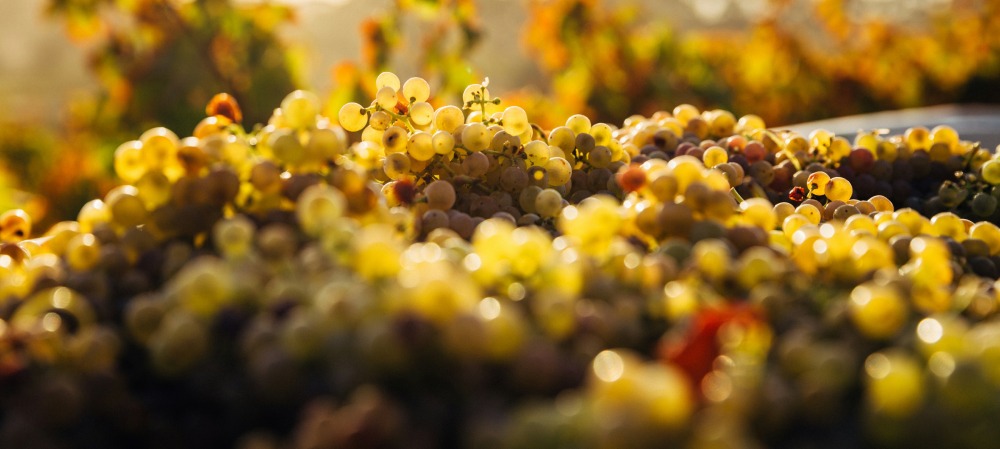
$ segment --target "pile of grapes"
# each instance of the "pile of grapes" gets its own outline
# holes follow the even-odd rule
[[[215,98],[190,138],[157,127],[117,149],[113,166],[123,184],[82,207],[77,218],[38,233],[20,209],[0,215],[0,448],[219,448],[260,449],[383,448],[691,448],[994,447],[1000,439],[1000,227],[1000,160],[945,126],[909,129],[903,136],[861,132],[853,142],[819,129],[806,136],[767,128],[759,118],[683,105],[614,126],[576,115],[550,131],[533,124],[520,106],[503,107],[484,84],[468,86],[459,105],[431,106],[428,82],[382,73],[371,105],[347,103],[336,117],[322,117],[318,97],[302,90],[289,94],[265,126],[245,130],[238,105],[224,93]]]

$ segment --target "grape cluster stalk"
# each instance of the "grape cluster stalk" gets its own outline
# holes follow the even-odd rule
[[[1000,438],[1000,270],[1000,158],[946,126],[909,128],[903,136],[861,132],[853,141],[820,129],[805,136],[767,127],[759,117],[684,105],[611,125],[576,114],[549,131],[533,124],[523,109],[491,96],[487,81],[467,87],[459,105],[439,105],[427,80],[384,72],[375,81],[377,95],[369,105],[346,103],[335,117],[322,117],[319,97],[303,90],[288,94],[266,124],[247,131],[235,99],[220,93],[188,138],[157,127],[116,149],[113,167],[122,184],[82,207],[77,218],[39,232],[23,210],[5,211],[0,220],[0,447],[37,448],[113,447],[282,449],[355,448],[536,448],[993,447]]]

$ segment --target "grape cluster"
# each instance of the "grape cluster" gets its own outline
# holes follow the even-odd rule
[[[115,151],[114,169],[123,184],[83,206],[77,217],[38,234],[29,215],[17,209],[0,214],[0,447],[377,448],[504,447],[991,447],[1000,436],[993,423],[1000,417],[999,236],[995,206],[1000,161],[946,127],[910,129],[903,137],[861,133],[853,144],[822,129],[805,136],[768,129],[760,118],[684,105],[612,126],[576,114],[547,132],[531,122],[524,110],[491,96],[486,82],[468,87],[460,105],[436,105],[428,81],[382,73],[371,105],[347,103],[335,117],[322,117],[319,98],[301,90],[288,95],[266,125],[245,131],[239,107],[229,95],[216,96],[189,138],[157,127]]]

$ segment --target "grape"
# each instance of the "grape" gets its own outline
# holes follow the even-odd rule
[[[463,160],[462,165],[466,175],[475,178],[485,175],[489,169],[490,163],[488,157],[482,153],[471,153]]]
[[[572,168],[570,164],[566,159],[559,157],[550,157],[544,167],[548,177],[549,185],[554,187],[564,185],[570,180],[572,173]]]
[[[851,184],[847,179],[840,177],[833,177],[827,184],[825,191],[825,194],[830,201],[848,201],[851,197],[853,193],[853,188]]]
[[[808,175],[807,184],[809,193],[813,195],[819,195],[821,196],[826,194],[826,189],[831,179],[830,175],[822,171],[818,171]]]
[[[409,116],[414,125],[420,127],[424,127],[430,125],[434,119],[434,114],[435,112],[433,108],[429,103],[422,102],[411,103],[409,110]]]
[[[589,118],[580,114],[575,114],[566,119],[565,126],[570,129],[573,133],[578,134],[590,132],[591,122]]]
[[[409,139],[406,145],[406,153],[415,160],[420,161],[430,160],[435,154],[434,137],[427,133],[418,131],[410,135]]]
[[[517,106],[510,106],[504,110],[501,118],[504,130],[510,134],[516,136],[523,134],[531,129],[526,112],[521,108]]]
[[[382,135],[382,139],[381,143],[384,149],[386,154],[399,153],[406,151],[409,145],[412,140],[407,134],[406,130],[398,126],[390,126]]]
[[[950,154],[960,154],[958,133],[951,127],[947,125],[938,125],[931,129],[929,137],[932,143],[932,148],[934,144],[944,144]]]
[[[405,99],[412,105],[424,102],[430,97],[430,85],[425,79],[418,77],[412,77],[405,81],[402,86],[402,92]],[[398,82],[396,88],[398,90]],[[412,106],[411,107],[411,115],[412,113]]]
[[[411,161],[410,157],[405,153],[398,152],[389,154],[385,158],[383,164],[383,169],[386,175],[393,180],[401,180],[410,175]]]
[[[376,104],[384,110],[390,111],[394,111],[398,103],[397,94],[397,89],[387,85],[378,89],[375,99]]]
[[[471,108],[473,103],[477,101],[487,101],[491,99],[489,92],[484,85],[478,84],[470,84],[465,89],[462,96],[462,100],[466,108]]]
[[[23,241],[25,239],[30,238],[32,230],[32,221],[30,216],[22,209],[13,209],[0,214],[0,242],[7,243],[15,243]]]
[[[368,123],[368,113],[360,104],[351,102],[342,106],[338,113],[338,120],[340,125],[346,130],[350,132],[354,132],[361,131]]]
[[[476,122],[467,125],[461,132],[461,143],[469,152],[478,152],[489,148],[492,138],[487,127],[484,124]]]
[[[548,136],[548,144],[559,147],[564,151],[571,151],[576,148],[576,133],[567,126],[559,126],[551,130]]]
[[[320,101],[318,96],[314,93],[301,90],[297,90],[287,95],[281,102],[281,110],[286,124],[293,128],[299,129],[312,128],[316,123],[316,118],[320,109]]]
[[[456,198],[456,194],[454,188],[451,183],[443,180],[436,180],[427,185],[424,189],[424,193],[427,198],[427,203],[429,207],[433,209],[448,210],[454,205]]]
[[[399,90],[401,85],[398,77],[395,73],[386,71],[381,73],[376,77],[375,82],[375,87],[377,91],[385,87],[388,87],[394,90]]]
[[[563,205],[563,198],[556,190],[549,188],[539,191],[535,198],[534,211],[540,216],[544,218],[552,218],[558,216],[562,209]]]
[[[605,168],[609,166],[612,161],[612,153],[609,147],[603,146],[598,146],[588,153],[587,158],[588,163],[593,167],[598,168]]]
[[[981,175],[983,180],[992,185],[996,185],[1000,184],[1000,160],[993,159],[983,164],[981,168]]]
[[[913,414],[924,400],[925,390],[923,377],[919,362],[913,356],[900,352],[890,351],[872,353],[864,362],[865,372],[867,376],[866,401],[868,405],[874,412],[894,417],[904,417]]]

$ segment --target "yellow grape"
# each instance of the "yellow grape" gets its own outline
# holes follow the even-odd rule
[[[933,142],[930,136],[930,131],[925,127],[919,126],[915,127],[909,128],[904,132],[903,139],[911,151],[922,150],[929,150]]]
[[[995,255],[1000,254],[1000,227],[992,223],[985,221],[974,224],[969,231],[969,236],[972,238],[984,241],[990,249],[990,255]]]
[[[121,144],[116,150],[114,154],[114,169],[117,176],[125,183],[133,183],[140,178],[147,168],[143,160],[142,145],[140,141],[136,140]]]
[[[430,125],[434,118],[434,109],[432,105],[426,102],[420,101],[421,102],[411,103],[409,110],[409,116],[414,125],[421,127]]]
[[[705,151],[702,157],[705,167],[714,167],[717,165],[728,162],[729,158],[728,152],[720,146],[712,146]]]
[[[955,129],[947,125],[938,125],[931,130],[930,137],[932,144],[944,144],[948,149],[950,154],[961,154],[961,149],[959,145],[959,137]]]
[[[305,129],[315,126],[320,109],[320,101],[318,96],[312,92],[300,90],[296,90],[286,96],[281,103],[281,110],[286,124],[291,127],[297,129]]]
[[[831,177],[825,171],[818,171],[809,175],[807,179],[807,189],[811,195],[825,195],[828,183],[830,182]]]
[[[350,132],[362,131],[368,123],[369,116],[367,111],[358,103],[350,102],[343,105],[338,112],[338,120],[340,125],[346,130]]]
[[[431,159],[435,154],[435,149],[433,143],[434,139],[429,133],[418,131],[410,135],[405,148],[406,153],[415,160],[420,161],[426,161]]]
[[[931,218],[931,231],[937,235],[950,237],[960,242],[968,238],[968,234],[965,224],[959,216],[951,212],[942,212]]]
[[[418,77],[411,77],[404,82],[402,86],[402,91],[403,95],[408,102],[414,105],[420,103],[426,102],[430,96],[430,85],[425,79]],[[411,108],[411,115],[412,113],[412,106]]]
[[[889,339],[899,332],[908,319],[909,311],[907,303],[899,292],[893,286],[878,284],[871,281],[854,287],[850,295],[849,309],[851,313],[851,318],[858,330],[868,338],[879,340]]]
[[[812,204],[807,203],[803,203],[798,206],[795,210],[795,212],[804,216],[813,224],[819,224],[822,220],[822,211],[818,208]]]
[[[444,131],[451,133],[455,131],[456,128],[465,123],[465,117],[461,109],[452,105],[448,105],[437,109],[434,116],[434,125],[437,130]]]
[[[396,74],[392,72],[387,71],[385,72],[381,72],[376,78],[375,83],[375,87],[377,91],[385,87],[389,87],[394,90],[399,90],[401,86],[399,78]]]
[[[561,157],[550,157],[544,166],[548,175],[549,181],[549,185],[554,187],[563,185],[569,182],[572,172],[572,167],[568,161]]]
[[[826,186],[825,194],[829,200],[834,201],[838,201],[836,200],[847,202],[851,197],[853,193],[853,188],[851,184],[847,179],[838,176],[830,179]]]
[[[502,118],[503,128],[505,131],[513,136],[518,136],[531,129],[526,112],[520,106],[510,106],[503,111]]]
[[[923,403],[926,387],[921,363],[912,356],[897,350],[890,350],[874,353],[867,358],[864,363],[866,378],[865,398],[868,405],[874,412],[896,418],[906,417],[915,413]]]
[[[576,114],[569,117],[566,121],[565,126],[569,128],[574,134],[588,133],[591,128],[591,122],[589,118],[581,114]]]

